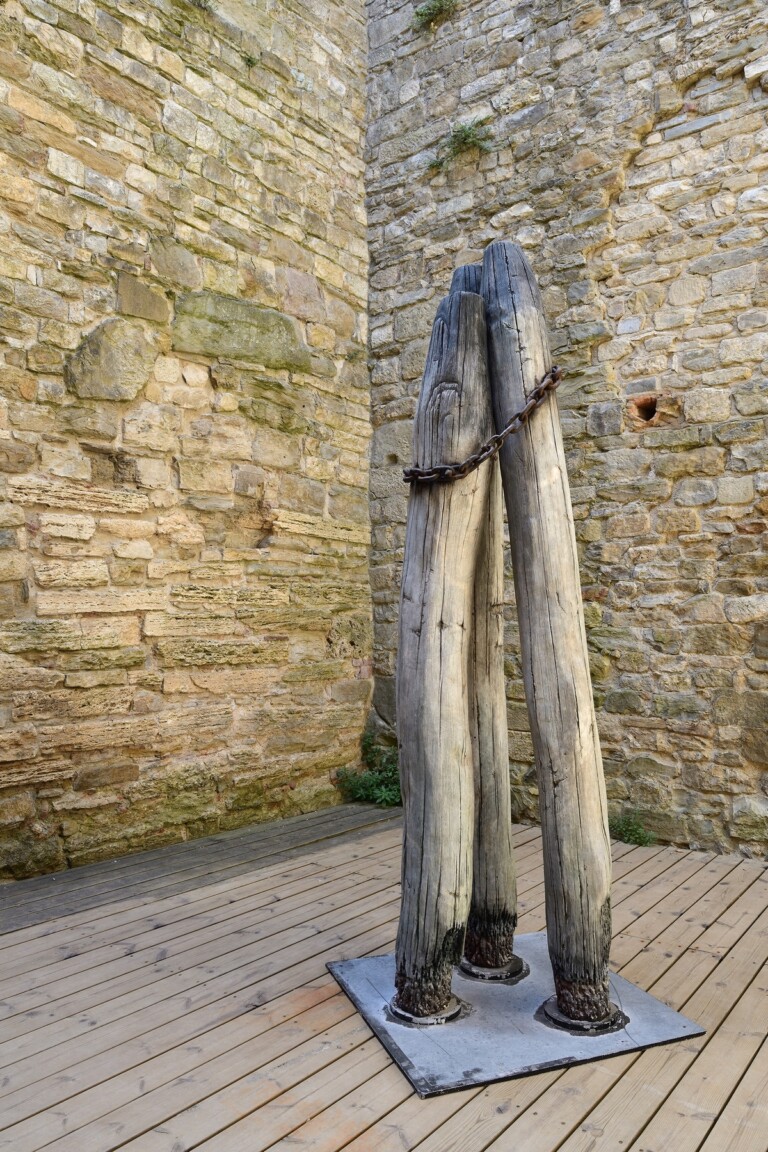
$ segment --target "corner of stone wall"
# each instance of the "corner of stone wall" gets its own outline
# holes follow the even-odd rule
[[[227,0],[207,11],[181,0],[8,0],[0,14],[0,327],[3,360],[0,447],[0,879],[47,871],[336,802],[333,772],[357,762],[371,687],[368,482],[367,259],[362,155],[366,40],[362,0],[281,4]]]

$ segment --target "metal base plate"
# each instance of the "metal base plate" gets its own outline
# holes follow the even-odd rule
[[[464,1004],[459,1017],[440,1026],[413,1024],[396,1019],[388,1006],[394,994],[395,960],[391,955],[328,963],[328,968],[421,1097],[425,1097],[593,1060],[703,1034],[705,1030],[619,976],[611,975],[611,997],[627,1020],[622,1028],[596,1034],[568,1031],[550,1022],[541,1007],[555,992],[547,947],[546,932],[515,937],[515,950],[530,967],[530,976],[515,985],[467,978],[457,969],[453,981],[453,994]]]

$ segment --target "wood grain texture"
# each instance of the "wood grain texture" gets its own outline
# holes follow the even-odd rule
[[[489,462],[491,472],[475,577],[473,619],[473,641],[470,666],[470,720],[472,737],[475,789],[475,817],[472,898],[464,950],[465,959],[477,967],[502,968],[512,963],[516,912],[516,880],[513,848],[506,695],[504,669],[504,633],[503,508],[500,471],[497,458]]]
[[[500,968],[508,966],[513,959],[514,930],[516,921],[516,878],[513,852],[506,697],[504,670],[504,638],[503,503],[498,460],[490,462],[491,475],[475,578],[473,620],[473,642],[470,658],[470,711],[475,787],[475,816],[472,899],[464,950],[465,958],[476,967]],[[451,293],[463,291],[481,293],[482,263],[457,267],[451,281]]]
[[[501,463],[510,533],[525,689],[536,759],[545,854],[547,929],[560,1010],[572,1019],[599,1020],[609,1013],[607,971],[611,929],[610,900],[610,847],[601,756],[592,695],[575,538],[561,430],[554,395],[550,394],[527,426],[504,444]],[[488,325],[489,371],[497,429],[505,426],[552,365],[538,286],[521,248],[509,243],[494,243],[485,251],[482,288]]]
[[[470,906],[474,817],[473,754],[469,714],[469,677],[476,561],[487,509],[490,469],[486,463],[463,480],[448,484],[413,484],[409,501],[401,595],[397,688],[398,738],[405,813],[405,838],[403,860],[403,899],[397,943],[397,1002],[399,1007],[419,1017],[442,1011],[449,1003],[452,967],[460,958]],[[418,467],[463,460],[485,440],[492,428],[487,376],[483,301],[477,294],[453,292],[440,304],[435,321],[414,425],[414,460]]]

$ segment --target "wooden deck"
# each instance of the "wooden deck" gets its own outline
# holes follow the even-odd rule
[[[256,1152],[270,1148],[335,1152],[555,1152],[767,1152],[768,1142],[768,877],[761,863],[700,852],[615,845],[613,964],[616,970],[707,1027],[707,1035],[696,1040],[421,1101],[324,969],[328,960],[392,950],[398,909],[400,825],[398,817],[362,806],[346,807],[0,888],[0,1148],[20,1152],[103,1152],[124,1147],[136,1152]],[[542,865],[538,829],[517,828],[522,933],[543,928]]]

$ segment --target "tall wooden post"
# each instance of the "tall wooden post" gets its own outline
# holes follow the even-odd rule
[[[475,812],[472,895],[462,965],[466,972],[481,977],[510,978],[524,972],[524,964],[513,952],[516,917],[516,873],[513,850],[506,699],[504,668],[504,630],[503,513],[499,465],[496,458],[489,463],[491,475],[475,574],[473,618],[473,641],[470,657],[470,712],[475,788]],[[482,264],[460,266],[454,273],[450,291],[481,292]]]
[[[470,667],[470,719],[474,751],[475,809],[472,898],[461,968],[480,978],[509,979],[527,970],[513,950],[516,921],[516,873],[513,849],[507,715],[504,669],[503,538],[503,516],[501,482],[498,460],[491,460],[490,488],[475,580],[473,620],[473,649]]]
[[[469,671],[472,636],[475,567],[486,516],[490,470],[487,463],[455,483],[413,484],[410,494],[401,592],[397,687],[398,738],[405,813],[402,905],[396,952],[396,1011],[422,1020],[439,1018],[451,1009],[451,970],[460,958],[470,906],[474,812],[473,755],[469,714]],[[483,303],[479,295],[455,291],[440,304],[434,325],[414,427],[414,461],[419,468],[463,459],[480,446],[492,430],[486,362],[486,340]]]
[[[548,941],[560,1013],[573,1021],[600,1022],[612,1015],[608,991],[608,962],[611,931],[610,895],[611,863],[604,781],[591,687],[575,537],[560,424],[554,394],[550,394],[528,424],[502,447],[501,464],[510,533],[525,688],[537,766],[544,851]],[[539,291],[532,271],[519,246],[495,242],[485,251],[482,286],[488,329],[489,371],[497,429],[504,426],[552,366]]]

